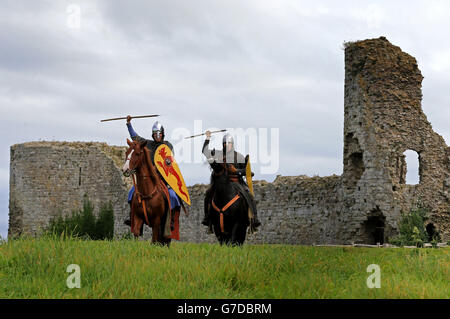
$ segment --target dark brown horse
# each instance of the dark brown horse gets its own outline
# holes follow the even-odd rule
[[[127,140],[129,148],[126,152],[126,162],[123,169],[123,173],[129,172],[132,176],[135,189],[131,203],[131,231],[136,238],[143,235],[143,225],[146,224],[152,228],[152,243],[158,243],[170,246],[171,239],[164,237],[164,229],[167,216],[170,212],[170,205],[169,194],[165,185],[159,176],[150,158],[150,153],[146,145],[146,141],[140,143],[136,141]]]
[[[245,242],[247,229],[249,225],[248,214],[248,204],[233,184],[228,174],[227,164],[214,162],[209,164],[213,170],[212,178],[212,182],[214,186],[214,192],[212,201],[209,207],[209,212],[215,234],[220,244],[241,246]]]

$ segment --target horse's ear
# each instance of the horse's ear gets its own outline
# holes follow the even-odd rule
[[[140,145],[141,147],[145,147],[146,146],[148,141],[146,140],[144,140],[144,141],[140,143]]]
[[[130,147],[132,144],[132,143],[127,137],[127,143]]]

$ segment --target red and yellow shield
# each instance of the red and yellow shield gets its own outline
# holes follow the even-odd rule
[[[163,178],[167,183],[183,201],[190,205],[190,199],[187,188],[181,173],[177,164],[175,160],[172,152],[168,146],[162,143],[156,150],[154,154],[154,163],[157,169]]]

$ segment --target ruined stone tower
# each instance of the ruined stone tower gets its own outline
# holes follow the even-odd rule
[[[439,232],[443,241],[450,241],[450,150],[441,136],[434,132],[421,108],[421,83],[423,78],[414,58],[382,38],[347,43],[345,51],[345,77],[343,175],[326,177],[280,176],[272,183],[257,180],[254,185],[259,214],[262,225],[258,233],[247,238],[249,243],[330,244],[366,243],[382,243],[397,234],[402,212],[407,212],[414,206],[420,204],[428,210],[427,231]],[[66,214],[81,205],[83,195],[87,193],[97,206],[102,202],[112,201],[115,214],[115,234],[120,236],[130,230],[122,224],[129,211],[126,199],[131,180],[123,177],[120,169],[124,159],[125,147],[110,147],[103,143],[34,142],[11,146],[10,197],[10,215],[9,236],[24,233],[35,234],[47,224],[51,216],[61,213]],[[188,188],[192,204],[189,218],[181,214],[180,231],[182,241],[215,242],[214,235],[207,235],[200,222],[203,215],[203,199],[207,185],[195,185]],[[416,185],[406,185],[406,163],[404,154],[406,150],[416,151],[419,157],[420,182]]]
[[[347,44],[345,51],[345,107],[344,130],[344,161],[343,182],[345,198],[345,205],[352,211],[353,219],[364,222],[356,235],[369,241],[374,237],[390,237],[396,230],[400,213],[409,211],[412,205],[420,204],[431,210],[428,223],[448,239],[449,232],[449,149],[441,136],[434,132],[421,108],[422,93],[421,84],[423,77],[414,58],[389,42],[385,37]],[[406,165],[404,151],[412,150],[418,153],[420,182],[416,185],[406,185]]]

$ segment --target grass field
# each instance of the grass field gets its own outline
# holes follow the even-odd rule
[[[278,245],[247,245],[241,248],[223,247],[216,244],[196,244],[175,242],[169,249],[151,245],[147,242],[130,240],[110,241],[85,241],[73,239],[60,239],[43,238],[14,240],[0,243],[0,298],[210,298],[450,298],[450,248],[433,249],[318,247]],[[371,273],[366,272],[369,264],[379,264],[381,272],[381,288],[368,289],[366,282]],[[72,263],[80,266],[81,288],[68,289],[66,283],[69,274],[66,267]]]

